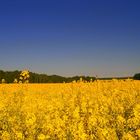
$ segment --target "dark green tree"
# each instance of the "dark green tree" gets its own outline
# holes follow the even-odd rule
[[[140,73],[136,74],[135,74],[133,78],[134,79],[136,80],[140,80]]]

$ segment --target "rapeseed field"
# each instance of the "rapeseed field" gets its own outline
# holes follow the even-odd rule
[[[103,81],[99,80],[92,82],[85,82],[83,81],[70,83],[56,84],[31,84],[27,83],[21,84],[17,83],[9,84],[0,84],[0,140],[140,140],[140,81],[138,81],[127,79],[129,80],[113,80]]]

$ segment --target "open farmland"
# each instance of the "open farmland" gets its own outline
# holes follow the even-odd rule
[[[140,81],[128,80],[112,80],[110,81],[98,81],[86,83],[82,82],[74,83],[76,82],[65,84],[67,83],[59,84],[0,84],[0,139],[3,140],[121,140],[140,140]]]

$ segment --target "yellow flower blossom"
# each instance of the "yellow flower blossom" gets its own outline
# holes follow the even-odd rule
[[[38,136],[38,140],[46,140],[46,136],[43,134],[39,134]],[[47,138],[49,138],[48,136]]]
[[[69,139],[74,140],[134,140],[140,139],[140,106],[139,102],[140,96],[140,81],[130,80],[105,80],[107,81],[101,80],[86,82],[82,80],[79,82],[68,83],[58,84],[20,84],[16,83],[12,84],[0,84],[0,140],[25,140],[23,139],[32,140],[36,139],[41,140],[59,139],[65,140]],[[17,81],[22,83],[29,79],[29,72],[25,71],[20,76],[22,77],[20,81]]]

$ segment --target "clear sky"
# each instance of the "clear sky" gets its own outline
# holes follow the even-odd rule
[[[0,69],[7,70],[16,70],[29,69],[30,71],[49,74],[56,74],[64,76],[85,75],[104,77],[113,76],[132,76],[136,73],[140,72],[140,0],[0,0]]]

